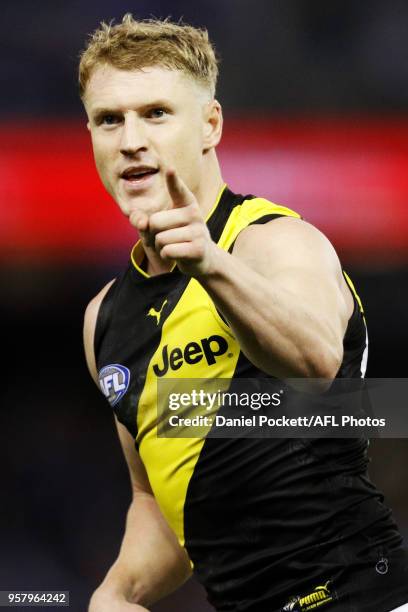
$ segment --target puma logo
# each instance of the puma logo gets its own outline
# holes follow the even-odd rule
[[[152,307],[150,309],[148,313],[148,316],[156,317],[156,324],[159,325],[161,316],[163,309],[167,303],[168,300],[166,299],[163,303],[159,311],[158,311]]]

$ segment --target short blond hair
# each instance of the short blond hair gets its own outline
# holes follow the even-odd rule
[[[218,61],[214,47],[209,39],[207,30],[196,28],[187,24],[155,19],[137,20],[128,12],[123,18],[121,23],[115,25],[102,22],[97,30],[90,35],[86,48],[80,53],[79,76],[79,90],[81,98],[85,96],[86,87],[93,71],[99,65],[108,64],[122,70],[135,70],[150,66],[159,66],[184,72],[209,89],[214,97],[218,72]]]

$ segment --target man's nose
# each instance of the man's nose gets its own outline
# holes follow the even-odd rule
[[[125,116],[121,137],[120,148],[121,153],[126,156],[133,156],[138,152],[142,150],[147,150],[148,147],[147,142],[147,137],[145,129],[142,119],[139,118],[132,115]]]

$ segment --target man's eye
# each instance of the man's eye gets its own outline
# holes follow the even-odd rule
[[[163,108],[153,108],[155,109],[151,109],[148,114],[148,117],[151,118],[155,119],[162,118],[165,116],[166,112]]]
[[[100,119],[100,123],[106,125],[113,125],[119,122],[119,117],[115,115],[111,114],[105,114],[107,115],[103,115]]]

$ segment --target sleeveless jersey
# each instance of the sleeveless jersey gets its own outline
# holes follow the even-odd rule
[[[198,281],[180,273],[176,267],[171,272],[150,277],[141,267],[143,253],[140,241],[133,249],[128,268],[111,286],[101,304],[95,332],[95,353],[102,388],[120,421],[133,436],[156,499],[165,517],[189,555],[198,578],[206,588],[209,600],[218,610],[251,611],[311,610],[318,606],[332,611],[373,610],[370,603],[360,602],[362,575],[384,580],[376,592],[376,612],[384,612],[408,600],[408,588],[394,586],[397,574],[388,570],[391,556],[401,555],[401,538],[381,495],[367,477],[367,441],[363,439],[305,439],[197,438],[161,437],[157,435],[157,381],[167,379],[217,379],[264,378],[269,376],[256,368],[242,353],[233,332]],[[238,234],[251,224],[265,223],[282,216],[301,217],[295,212],[258,197],[235,195],[225,186],[206,221],[212,238],[223,250],[231,251]],[[344,274],[354,298],[354,309],[344,337],[344,357],[337,377],[364,377],[367,358],[367,336],[362,306],[350,279]],[[387,572],[381,574],[375,569],[380,562],[387,564]]]

